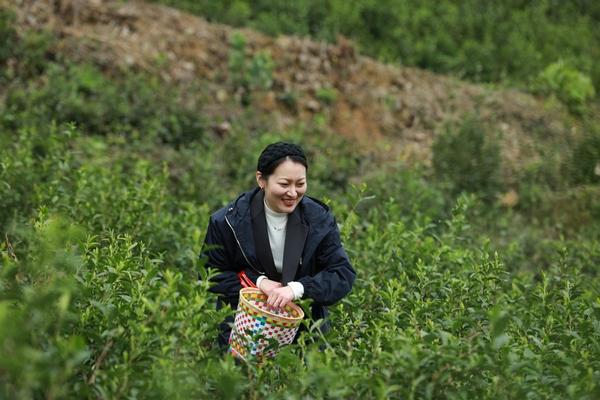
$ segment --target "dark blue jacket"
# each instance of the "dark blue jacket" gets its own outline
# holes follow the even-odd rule
[[[356,274],[341,244],[339,232],[335,219],[326,205],[305,195],[293,213],[288,216],[282,273],[280,275],[275,269],[269,244],[263,202],[263,192],[257,188],[242,194],[233,202],[214,213],[210,219],[202,254],[207,257],[207,265],[222,271],[214,278],[212,291],[220,295],[220,300],[229,304],[235,310],[241,285],[236,274],[243,269],[253,282],[261,275],[266,275],[270,279],[281,281],[284,285],[291,281],[301,282],[304,287],[304,298],[313,298],[312,319],[326,318],[327,314],[326,306],[337,302],[350,292]]]

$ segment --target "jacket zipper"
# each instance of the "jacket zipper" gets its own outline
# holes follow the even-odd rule
[[[250,267],[256,272],[263,275],[267,275],[263,272],[261,272],[256,269],[249,260],[244,252],[242,247],[238,239],[235,231],[232,226],[227,217],[227,215],[225,215],[225,219],[232,232],[237,243],[244,258]],[[230,211],[233,209],[231,208],[228,210]]]

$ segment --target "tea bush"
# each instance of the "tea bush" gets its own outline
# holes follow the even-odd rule
[[[214,296],[208,292],[208,280],[198,283],[194,269],[183,272],[163,268],[160,261],[150,257],[143,244],[125,236],[110,236],[98,242],[93,235],[82,240],[82,230],[76,229],[70,220],[41,215],[36,224],[36,231],[27,235],[28,253],[17,259],[3,249],[3,261],[0,278],[1,355],[0,392],[6,398],[59,397],[114,397],[144,395],[158,396],[173,395],[177,398],[204,395],[214,389],[214,384],[225,370],[218,369],[205,376],[213,368],[215,355],[211,343],[215,325],[225,314],[214,309]]]
[[[168,178],[142,162],[119,162],[110,169],[91,158],[69,175],[69,184],[57,183],[67,192],[57,203],[40,197],[42,207],[67,213],[66,220],[53,219],[46,210],[35,218],[36,235],[29,237],[11,231],[3,244],[0,292],[4,320],[9,314],[13,323],[2,324],[3,362],[0,377],[3,395],[17,399],[41,396],[84,397],[191,397],[220,396],[228,398],[385,397],[399,398],[516,397],[544,398],[555,394],[590,399],[599,394],[600,354],[594,340],[600,329],[599,289],[593,266],[598,262],[599,247],[558,247],[548,253],[551,263],[545,272],[509,272],[503,261],[504,255],[492,253],[488,244],[480,245],[473,236],[468,218],[473,201],[463,197],[446,217],[438,194],[408,172],[396,183],[405,193],[397,199],[386,199],[376,185],[330,201],[341,225],[342,235],[360,277],[351,295],[331,310],[335,329],[324,338],[313,332],[265,366],[235,365],[229,357],[219,355],[214,343],[217,324],[227,311],[217,312],[205,278],[198,283],[196,276],[203,271],[195,261],[209,209],[189,204],[194,213],[181,212],[182,204],[168,191]],[[192,257],[182,264],[173,259],[165,245],[177,246]],[[82,238],[82,230],[65,228],[76,222],[88,233]]]
[[[45,202],[55,204],[65,193],[70,185],[70,174],[76,166],[74,154],[71,150],[70,143],[79,133],[73,126],[59,126],[50,123],[44,130],[36,127],[21,128],[12,134],[8,130],[0,128],[0,144],[2,148],[0,168],[0,196],[3,200],[0,204],[0,225],[5,226],[12,220],[19,217],[31,218],[31,213]]]
[[[578,258],[566,248],[556,249],[554,265],[537,280],[525,271],[511,277],[498,255],[491,254],[488,247],[471,247],[466,219],[470,201],[461,197],[450,218],[437,227],[430,225],[410,228],[386,205],[375,208],[357,225],[351,209],[334,201],[333,206],[342,222],[342,234],[360,276],[352,293],[331,311],[336,330],[324,338],[309,335],[263,367],[236,365],[227,356],[221,362],[213,343],[217,323],[226,311],[215,312],[206,279],[197,284],[194,274],[197,267],[175,271],[130,237],[111,234],[81,240],[81,231],[64,229],[66,223],[40,215],[37,234],[52,244],[40,251],[35,238],[28,240],[28,255],[15,260],[4,245],[1,293],[7,307],[21,307],[25,316],[37,312],[39,322],[30,333],[53,332],[58,336],[43,335],[43,340],[21,335],[22,325],[2,324],[3,351],[12,351],[15,340],[44,354],[54,348],[50,362],[29,362],[30,352],[23,350],[20,365],[6,364],[0,380],[7,397],[27,397],[38,394],[83,397],[161,396],[194,397],[210,395],[254,397],[405,397],[545,397],[556,394],[592,399],[598,392],[599,353],[594,343],[600,328],[599,288],[582,268],[589,260]],[[35,300],[49,283],[53,294],[43,302]],[[49,266],[38,254],[66,260]],[[35,379],[24,379],[24,365],[36,372]],[[58,321],[52,308],[69,316]],[[6,353],[2,360],[13,360],[15,353]],[[36,293],[35,299],[14,293]],[[34,271],[40,266],[44,279]],[[62,268],[70,268],[67,276],[61,273]]]
[[[77,315],[73,310],[72,303],[81,295],[75,277],[82,266],[82,259],[77,247],[83,232],[65,221],[56,219],[38,219],[35,224],[35,232],[21,233],[19,242],[13,241],[15,236],[11,235],[2,248],[2,262],[0,270],[0,372],[0,393],[2,397],[23,399],[36,397],[43,394],[44,397],[64,397],[73,391],[68,382],[90,355],[86,347],[86,339],[73,333],[73,326],[77,321]],[[28,243],[28,252],[18,251],[22,240]],[[5,251],[13,246],[17,247],[18,257],[13,251]]]

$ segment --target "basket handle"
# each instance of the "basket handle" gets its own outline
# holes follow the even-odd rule
[[[257,288],[257,287],[247,275],[245,271],[241,271],[237,273],[237,275],[240,281],[242,287],[246,288],[247,287]]]

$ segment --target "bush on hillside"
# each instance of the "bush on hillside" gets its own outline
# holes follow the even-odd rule
[[[14,13],[0,7],[0,79],[7,79],[9,82],[15,79],[25,79],[34,78],[44,72],[54,39],[53,35],[45,31],[27,31],[20,37],[17,32],[15,26]]]
[[[454,132],[449,129],[438,137],[432,146],[433,156],[432,160],[434,173],[437,178],[450,184],[452,194],[456,195],[462,192],[477,193],[488,202],[492,202],[498,192],[502,189],[501,168],[501,149],[498,139],[492,136],[480,122],[473,118],[469,118]]]
[[[564,103],[568,107],[571,112],[581,114],[585,109],[587,105],[595,96],[595,91],[591,78],[561,60],[551,64],[546,67],[539,77],[540,90],[544,93],[554,95]]]
[[[177,88],[162,88],[158,80],[139,74],[128,74],[120,79],[111,79],[97,67],[91,64],[61,64],[49,62],[46,67],[48,69],[47,78],[43,84],[39,85],[31,83],[24,87],[11,88],[7,94],[6,108],[13,116],[10,122],[5,120],[9,128],[18,129],[21,122],[45,124],[50,114],[57,123],[74,123],[88,134],[107,136],[113,134],[132,138],[145,137],[153,141],[179,146],[194,141],[202,140],[205,133],[204,121],[200,118],[198,109],[186,105],[179,101],[181,94]]]
[[[0,8],[0,66],[2,66],[10,57],[14,55],[14,50],[13,48],[14,44],[17,40],[17,36],[16,31],[13,26],[14,14],[3,8]]]
[[[235,33],[232,37],[228,63],[229,67],[229,80],[233,90],[240,92],[240,100],[242,104],[248,106],[251,102],[252,92],[264,90],[268,90],[271,86],[273,82],[272,72],[274,67],[273,60],[268,52],[257,52],[251,58],[246,55],[246,39],[241,33]]]
[[[576,145],[565,167],[566,172],[574,184],[591,184],[600,183],[600,131],[594,131],[592,130]]]

